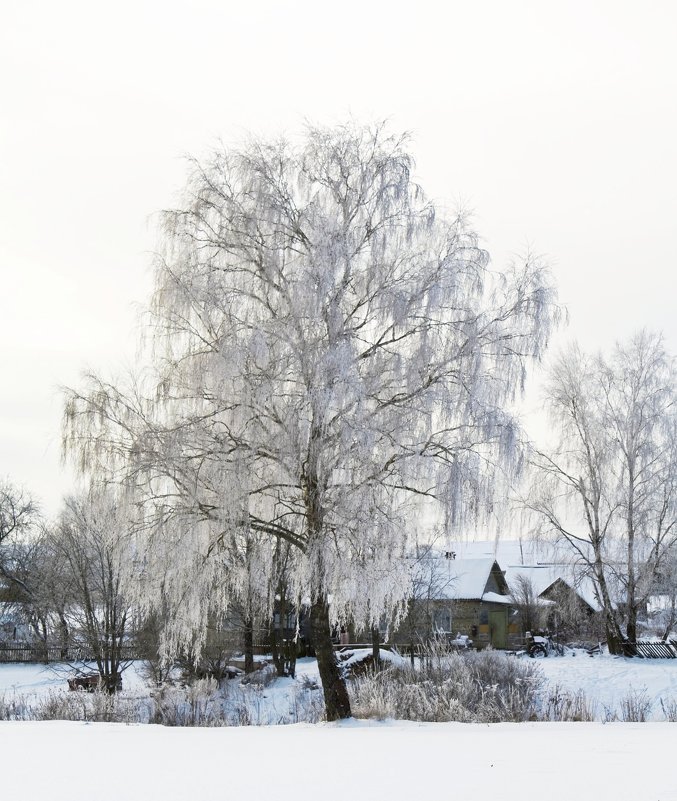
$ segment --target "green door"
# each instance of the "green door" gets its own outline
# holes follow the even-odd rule
[[[490,641],[493,648],[503,649],[507,648],[507,610],[502,609],[495,611],[490,611],[488,616],[490,636]]]

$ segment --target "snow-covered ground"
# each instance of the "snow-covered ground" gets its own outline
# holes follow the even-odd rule
[[[31,663],[21,664],[0,664],[0,696],[15,693],[36,698],[43,697],[56,691],[62,691],[67,692],[67,677],[73,674],[73,670],[70,666],[60,665],[47,665]],[[140,672],[140,664],[133,663],[124,673],[124,689],[135,694],[148,692],[146,684]]]
[[[651,704],[650,719],[664,720],[661,703],[677,702],[677,660],[667,659],[631,659],[606,655],[590,657],[583,652],[577,652],[577,656],[551,657],[539,660],[538,664],[545,674],[550,690],[556,686],[572,693],[582,691],[588,700],[596,705],[597,718],[604,719],[606,710],[618,711],[622,700],[630,694],[644,695]],[[677,729],[675,735],[675,745],[677,745]]]
[[[0,697],[15,693],[38,698],[57,692],[67,692],[67,677],[73,674],[73,670],[70,666],[55,664],[46,665],[34,663],[24,664],[6,664],[0,664]],[[266,689],[271,693],[291,687],[295,683],[303,682],[304,680],[319,681],[319,674],[316,660],[312,658],[298,659],[296,665],[296,682],[290,679],[278,679]],[[148,695],[149,689],[143,675],[143,664],[132,662],[123,674],[123,695]],[[96,669],[93,665],[88,669]]]
[[[581,691],[595,708],[596,718],[602,721],[608,717],[607,712],[616,712],[620,718],[620,703],[632,693],[644,695],[651,706],[649,718],[656,721],[665,720],[660,701],[677,704],[677,660],[647,660],[612,657],[607,655],[590,657],[580,650],[576,656],[550,657],[536,661],[547,680],[547,689],[552,690],[557,687],[572,694]],[[0,664],[0,697],[19,695],[35,700],[56,693],[67,693],[66,680],[67,670],[35,664]],[[297,663],[297,680],[278,679],[257,693],[254,723],[277,722],[285,717],[295,693],[304,681],[319,681],[316,661],[312,659],[300,659]],[[134,697],[149,695],[149,690],[142,677],[139,665],[132,664],[123,677],[124,695]]]
[[[2,756],[2,798],[59,801],[118,801],[122,798],[173,801],[260,798],[321,798],[325,801],[343,801],[347,798],[380,801],[501,799],[505,801],[533,797],[556,801],[613,799],[619,801],[677,801],[677,784],[672,767],[677,730],[670,724],[539,723],[478,725],[462,724],[365,723],[350,721],[338,724],[206,729],[57,722],[35,723],[0,723],[0,752]]]
[[[561,723],[481,724],[350,721],[334,724],[192,728],[56,721],[0,723],[1,798],[118,801],[122,797],[185,801],[190,798],[212,801],[225,798],[322,796],[323,801],[345,801],[346,797],[393,801],[500,798],[509,801],[535,794],[554,801],[612,798],[616,801],[677,801],[677,782],[671,768],[677,737],[677,727],[669,723]],[[579,655],[539,660],[550,689],[558,686],[573,693],[582,690],[600,708],[617,706],[631,690],[645,692],[654,705],[654,718],[661,719],[659,699],[677,699],[677,660],[633,660]],[[0,694],[38,698],[66,692],[64,673],[39,665],[0,665]],[[301,685],[317,680],[316,660],[299,660],[297,680],[279,679],[258,691],[264,709],[260,722],[272,722]],[[143,696],[149,692],[136,665],[124,676],[124,695]]]
[[[218,692],[216,682],[209,687],[203,683],[196,685],[194,694],[179,688],[169,688],[161,694],[151,688],[144,678],[143,663],[133,663],[123,672],[123,689],[115,698],[120,705],[118,720],[148,722],[153,705],[150,694],[161,700],[161,707],[177,710],[171,717],[172,725],[187,725],[184,713],[192,720],[189,707],[201,708],[198,717],[206,725],[270,725],[320,720],[322,716],[323,705],[316,659],[303,659],[297,661],[297,678],[276,678],[271,664],[262,673],[255,673],[250,684],[237,679],[224,682],[222,694]],[[87,694],[69,692],[66,678],[74,672],[66,665],[16,664],[0,664],[0,719],[3,704],[6,708],[36,709],[48,704],[51,718],[81,719],[83,704],[90,707],[95,698]],[[94,666],[83,666],[85,670],[92,670]],[[22,718],[31,720],[31,714]]]

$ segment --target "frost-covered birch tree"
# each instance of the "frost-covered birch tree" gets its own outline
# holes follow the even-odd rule
[[[535,452],[536,477],[533,490],[525,505],[537,514],[545,528],[567,542],[596,583],[605,614],[608,641],[612,650],[623,640],[636,641],[638,612],[644,607],[666,560],[670,558],[677,544],[677,406],[675,361],[666,353],[661,337],[642,331],[626,343],[618,344],[610,356],[587,356],[576,345],[562,355],[552,366],[545,394],[558,435],[554,448]],[[625,633],[620,629],[625,609]]]
[[[0,481],[0,548],[13,540],[19,539],[28,532],[35,528],[39,520],[39,512],[36,502],[25,490],[14,486],[9,481]],[[0,549],[0,571],[2,568],[2,553]]]
[[[48,535],[48,549],[62,570],[61,582],[68,592],[68,617],[75,636],[80,638],[93,655],[103,689],[112,694],[118,689],[122,671],[126,666],[122,651],[126,636],[130,635],[131,604],[129,587],[135,567],[132,533],[133,516],[123,498],[101,488],[91,487],[87,494],[66,499],[59,520]]]
[[[106,470],[135,488],[148,521],[145,545],[147,576],[162,576],[162,587],[182,606],[171,636],[175,645],[206,618],[207,607],[225,604],[245,579],[230,574],[222,546],[233,538],[256,539],[255,569],[265,576],[276,537],[291,544],[297,555],[296,595],[311,598],[311,623],[329,720],[350,715],[347,691],[337,669],[330,638],[330,621],[351,619],[376,626],[384,611],[403,610],[410,585],[404,556],[406,539],[425,503],[440,505],[449,526],[458,526],[491,507],[497,486],[520,465],[518,426],[506,408],[523,386],[527,361],[542,354],[557,311],[547,271],[533,258],[498,275],[488,271],[489,259],[464,216],[448,217],[433,205],[413,179],[407,138],[390,134],[385,126],[363,127],[351,124],[334,128],[309,127],[299,140],[252,141],[241,148],[220,147],[205,163],[194,161],[181,207],[163,214],[163,252],[157,263],[149,331],[157,374],[153,393],[91,377],[84,391],[69,391],[65,417],[65,445],[85,470]]]
[[[6,481],[0,483],[0,583],[3,587],[5,600],[21,612],[37,641],[46,644],[49,631],[49,613],[45,608],[42,590],[43,584],[41,572],[37,567],[41,560],[42,553],[41,520],[37,504],[27,492]]]

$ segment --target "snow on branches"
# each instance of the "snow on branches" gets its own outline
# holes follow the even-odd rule
[[[239,149],[222,147],[204,162],[193,161],[182,205],[163,215],[163,251],[158,260],[148,325],[154,367],[153,390],[123,389],[91,376],[84,392],[69,391],[65,419],[65,445],[86,470],[108,470],[135,488],[147,520],[149,562],[176,598],[189,597],[200,618],[215,599],[222,605],[233,594],[268,603],[273,575],[270,558],[278,541],[288,543],[295,555],[291,579],[296,597],[330,598],[333,617],[371,625],[401,607],[410,589],[403,556],[407,537],[427,503],[440,505],[452,527],[492,507],[495,488],[520,465],[519,431],[506,406],[523,386],[527,360],[540,358],[559,312],[547,271],[534,258],[500,276],[489,272],[489,258],[464,217],[445,218],[414,182],[407,138],[390,134],[385,126],[363,127],[351,124],[334,128],[309,127],[301,140],[251,141]]]

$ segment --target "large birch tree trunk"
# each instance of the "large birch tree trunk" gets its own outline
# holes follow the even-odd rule
[[[244,667],[245,673],[252,673],[255,669],[253,643],[254,635],[254,626],[252,618],[247,618],[244,623],[243,641],[244,661]]]
[[[321,595],[316,598],[311,607],[311,632],[324,694],[327,720],[332,721],[351,717],[350,702],[345,681],[340,672],[336,659],[331,636],[331,632],[328,603],[325,596]]]

